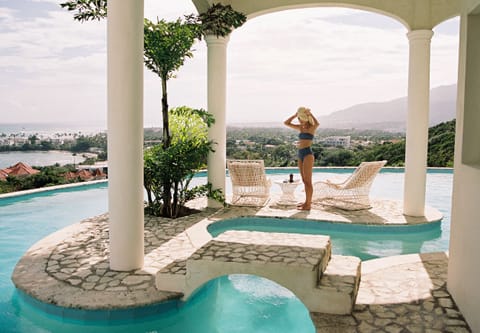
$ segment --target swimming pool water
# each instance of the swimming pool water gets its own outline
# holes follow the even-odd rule
[[[315,332],[304,305],[287,290],[267,280],[250,276],[235,275],[211,281],[186,303],[177,303],[167,312],[133,320],[121,320],[113,322],[95,321],[82,321],[63,318],[40,311],[21,298],[10,279],[15,264],[30,246],[50,233],[88,217],[104,213],[107,209],[107,184],[99,184],[82,188],[46,192],[38,194],[0,200],[0,332],[65,332],[69,333],[82,332],[190,332],[194,333],[229,332],[237,333],[250,332]],[[440,210],[445,216],[440,225],[430,230],[424,230],[415,234],[406,233],[399,239],[390,240],[386,243],[370,232],[366,240],[369,256],[374,257],[398,254],[400,249],[411,248],[408,243],[422,243],[414,246],[415,252],[443,251],[448,249],[452,177],[452,171],[429,172],[427,179],[427,204]],[[393,199],[401,199],[403,195],[403,172],[390,169],[379,174],[372,188],[371,196]],[[335,245],[353,255],[359,247],[350,240],[358,236],[358,230],[344,238],[332,238],[334,252],[338,252]],[[314,178],[321,179],[345,176],[352,169],[329,171],[315,172]],[[269,171],[269,177],[273,180],[282,180],[292,172],[298,176],[294,169]],[[274,184],[271,191],[281,191]],[[205,182],[205,178],[200,177],[197,182]],[[227,194],[230,185],[227,179]]]
[[[354,225],[348,224],[324,222],[315,222],[295,219],[254,217],[240,217],[221,221],[209,226],[208,231],[214,237],[228,230],[243,230],[273,232],[281,232],[307,234],[329,235],[332,243],[332,254],[339,254],[356,256],[363,260],[396,255],[426,252],[447,251],[448,243],[441,238],[441,221],[426,224],[411,226]]]
[[[266,279],[243,275],[232,275],[222,277],[209,282],[186,303],[178,303],[159,313],[135,318],[127,318],[111,320],[95,320],[83,321],[63,318],[40,311],[21,299],[18,294],[13,297],[12,302],[15,309],[16,327],[8,326],[8,330],[0,332],[26,332],[111,333],[157,332],[166,333],[213,333],[217,332],[234,333],[257,332],[273,333],[282,332],[297,332],[314,333],[315,331],[308,312],[301,302],[290,292]]]

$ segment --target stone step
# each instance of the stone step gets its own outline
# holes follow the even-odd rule
[[[176,292],[182,293],[184,292],[186,272],[186,260],[178,260],[168,265],[157,272],[156,276],[155,285],[158,290]]]
[[[350,256],[332,255],[331,259],[326,269],[321,276],[316,290],[312,294],[312,298],[315,298],[315,309],[311,309],[311,312],[315,312],[337,314],[351,314],[357,295],[361,277],[361,260],[356,257]]]

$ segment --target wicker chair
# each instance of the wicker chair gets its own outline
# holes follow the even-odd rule
[[[315,182],[314,187],[313,202],[328,206],[332,206],[347,210],[359,210],[372,208],[371,207],[369,196],[370,189],[373,182],[380,169],[385,165],[387,161],[377,161],[373,162],[362,162],[357,168],[351,176],[341,183],[334,183],[328,180],[324,181]]]
[[[232,205],[243,206],[265,206],[270,198],[270,192],[271,182],[265,175],[264,160],[227,160],[227,166],[232,184],[232,191],[233,193],[231,203]]]

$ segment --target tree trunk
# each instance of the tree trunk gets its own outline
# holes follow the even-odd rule
[[[173,198],[172,213],[174,218],[178,217],[179,209],[180,208],[178,204],[178,195],[179,191],[178,186],[178,182],[175,182],[174,185]]]
[[[171,140],[169,130],[169,117],[168,112],[167,89],[167,75],[162,76],[162,106],[163,128],[163,149],[165,150],[170,147]],[[166,178],[162,180],[163,190],[162,201],[163,199],[162,216],[167,217],[172,217],[171,194],[171,184],[170,180],[167,176]]]
[[[153,200],[151,188],[149,186],[145,186],[147,194],[148,206],[152,207],[153,205]]]
[[[162,77],[162,106],[163,128],[163,145],[164,149],[169,147],[171,142],[171,139],[169,129],[169,117],[168,110],[167,89],[167,77],[165,76],[166,77]]]

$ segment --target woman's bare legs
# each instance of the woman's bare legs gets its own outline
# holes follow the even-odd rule
[[[300,175],[303,183],[304,183],[303,165],[303,161],[300,159],[298,159],[298,166]],[[299,202],[297,205],[298,208],[301,208],[304,204],[304,202]]]
[[[313,193],[312,174],[313,172],[314,158],[313,154],[305,156],[303,161],[299,160],[298,161],[299,168],[303,184],[304,182],[305,194],[305,202],[297,207],[298,209],[305,210],[311,210],[311,205]]]

